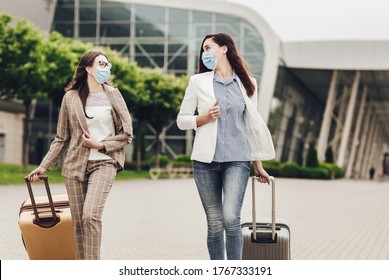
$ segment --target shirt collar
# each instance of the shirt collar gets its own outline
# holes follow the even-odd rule
[[[237,76],[235,72],[233,70],[232,76],[230,76],[227,80],[225,84],[224,82],[219,75],[215,72],[214,71],[214,75],[213,80],[216,82],[221,83],[227,85],[231,83],[233,81],[237,82]]]

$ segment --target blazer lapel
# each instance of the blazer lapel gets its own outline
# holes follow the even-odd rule
[[[111,104],[116,112],[118,113],[120,112],[119,107],[119,105],[115,97],[115,90],[112,90],[108,87],[103,84],[104,89],[106,93]]]
[[[206,92],[208,92],[212,95],[214,102],[216,102],[216,98],[214,90],[213,82],[214,74],[216,72],[212,71],[208,71],[210,72],[206,72],[206,78],[207,80],[205,84],[206,84],[206,89],[205,87]]]
[[[103,84],[103,86],[107,95],[108,98],[112,106],[114,111],[112,115],[113,115],[113,119],[116,127],[120,126],[121,125],[117,122],[119,121],[118,116],[118,114],[120,119],[120,110],[119,105],[115,96],[115,90],[111,90],[111,89],[107,87]]]
[[[75,111],[80,125],[83,131],[89,134],[88,126],[87,123],[83,107],[81,100],[78,93],[76,91],[74,102]]]
[[[132,129],[131,118],[130,116],[126,105],[119,90],[115,88],[111,88],[107,86],[103,85],[106,93],[109,99],[114,110],[113,119],[114,117],[114,122],[116,127],[122,127],[124,132],[129,135],[132,135]]]

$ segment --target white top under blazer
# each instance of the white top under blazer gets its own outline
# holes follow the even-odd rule
[[[197,115],[193,115],[197,109],[199,115],[206,114],[216,101],[213,86],[214,71],[207,72],[193,75],[190,79],[181,106],[180,111],[177,117],[177,124],[180,130],[194,129],[196,131],[191,158],[193,160],[208,163],[212,162],[215,153],[217,136],[217,119],[201,126],[197,128],[196,119]],[[250,152],[251,160],[270,160],[275,158],[275,152],[273,143],[270,132],[267,126],[260,115],[257,110],[257,86],[255,78],[251,78],[255,86],[255,90],[253,96],[249,98],[243,85],[237,76],[240,89],[246,105],[246,111],[244,119],[245,130],[250,148]]]
[[[90,93],[86,101],[85,111],[89,118],[86,118],[89,132],[91,138],[99,142],[107,137],[115,135],[115,131],[113,119],[112,114],[112,106],[105,92],[99,93]],[[90,152],[88,160],[101,160],[112,159],[111,157],[105,154],[101,153],[96,149],[90,149]]]

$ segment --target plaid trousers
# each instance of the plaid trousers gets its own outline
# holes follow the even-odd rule
[[[65,184],[69,198],[69,202],[73,221],[78,259],[84,260],[96,260],[100,259],[100,253],[102,230],[102,222],[101,220],[105,204],[116,175],[116,160],[93,160],[88,162],[86,169],[85,177],[84,181],[81,181],[73,179],[65,178]]]

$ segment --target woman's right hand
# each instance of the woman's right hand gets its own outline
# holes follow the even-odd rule
[[[212,121],[216,119],[220,116],[220,107],[218,106],[219,102],[219,99],[218,99],[209,110],[208,113],[208,117],[210,121]]]
[[[44,175],[47,170],[44,168],[39,166],[27,175],[28,180],[32,182],[37,182],[41,179],[39,179],[39,175]]]

